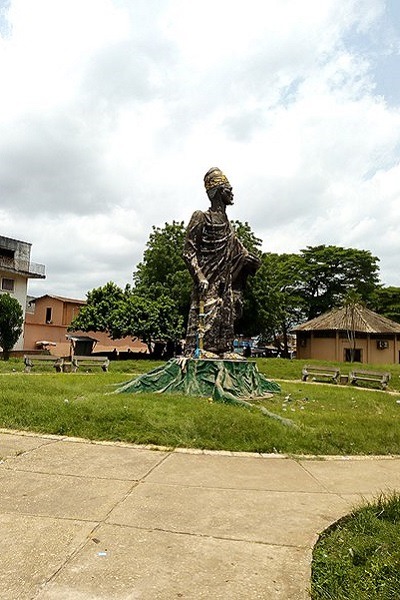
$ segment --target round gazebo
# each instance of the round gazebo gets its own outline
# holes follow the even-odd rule
[[[359,304],[334,309],[300,325],[293,329],[297,340],[297,359],[314,359],[346,362],[352,359],[356,362],[380,364],[400,363],[400,324],[376,313]]]

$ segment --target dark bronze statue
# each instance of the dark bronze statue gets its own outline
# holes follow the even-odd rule
[[[241,316],[242,304],[242,292],[247,276],[256,272],[260,265],[259,259],[245,248],[236,235],[226,214],[226,207],[233,204],[232,186],[219,168],[212,168],[205,175],[204,184],[212,206],[206,211],[197,211],[192,215],[187,231],[184,252],[184,257],[194,282],[194,286],[191,299],[185,348],[185,355],[190,356],[226,356],[233,351],[234,329],[234,321]]]

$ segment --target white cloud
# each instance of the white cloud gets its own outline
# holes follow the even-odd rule
[[[2,131],[0,146],[1,234],[33,242],[33,260],[47,264],[47,280],[32,282],[31,289],[80,297],[89,289],[112,279],[121,285],[130,281],[133,268],[140,259],[153,224],[189,219],[192,210],[208,206],[202,183],[203,174],[214,164],[223,168],[234,187],[235,201],[230,217],[249,221],[258,236],[263,237],[265,251],[296,251],[310,244],[329,243],[369,249],[380,257],[384,282],[400,285],[400,277],[394,257],[400,252],[398,237],[400,108],[377,93],[376,57],[395,51],[400,37],[392,26],[386,41],[381,29],[389,22],[384,0],[304,0],[246,0],[188,2],[184,0],[36,0],[11,0],[8,32],[0,41],[0,123]]]

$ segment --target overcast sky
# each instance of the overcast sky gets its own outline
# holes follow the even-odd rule
[[[175,220],[188,222],[193,210],[209,208],[202,177],[212,165],[223,169],[234,189],[235,203],[228,216],[249,222],[267,252],[297,252],[308,245],[329,244],[366,249],[379,257],[382,283],[400,287],[400,5],[399,0],[97,0],[0,0],[0,234],[32,243],[32,261],[46,265],[46,280],[30,280],[30,295],[55,294],[84,299],[87,291],[111,280],[122,286],[132,281],[132,271],[141,259],[151,228]]]

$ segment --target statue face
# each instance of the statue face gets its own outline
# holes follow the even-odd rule
[[[233,203],[234,193],[233,195],[232,187],[228,186],[221,186],[220,196],[222,200],[225,205],[232,205]]]

